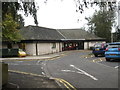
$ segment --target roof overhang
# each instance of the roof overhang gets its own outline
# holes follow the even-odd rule
[[[61,39],[61,41],[76,41],[81,40],[79,41],[84,40],[86,39]]]

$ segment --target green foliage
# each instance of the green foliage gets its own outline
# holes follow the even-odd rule
[[[9,13],[10,14],[6,14],[5,17],[4,21],[2,23],[2,39],[5,40],[9,41],[10,42],[14,41],[17,42],[22,39],[20,33],[19,34],[19,30],[16,29],[18,26],[17,22],[14,21],[11,14]]]
[[[83,8],[87,8],[95,6],[95,5],[100,7],[100,9],[104,9],[102,8],[107,7],[108,9],[108,11],[114,11],[116,7],[117,3],[116,5],[117,1],[118,0],[74,0],[74,1],[76,5],[76,12],[78,12],[82,13],[86,10]],[[48,0],[45,1],[47,2]]]
[[[101,11],[95,12],[95,14],[90,18],[86,18],[88,21],[89,28],[89,32],[93,33],[98,36],[104,38],[106,38],[106,41],[109,42],[111,41],[111,32],[114,21],[115,20],[114,13],[113,11],[99,10]]]

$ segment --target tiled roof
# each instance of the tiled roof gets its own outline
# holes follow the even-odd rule
[[[47,28],[36,26],[28,26],[23,28],[20,30],[20,32],[21,34],[25,40],[93,40],[98,39],[96,40],[100,39],[104,39],[96,36],[96,35],[89,33],[86,31],[78,29],[53,29]]]
[[[20,31],[20,32],[25,40],[60,40],[64,38],[64,37],[59,34],[55,29],[51,29],[37,26],[29,26],[22,28]]]
[[[85,40],[83,39],[87,40],[98,39],[104,39],[96,36],[96,35],[89,33],[86,31],[78,29],[60,29],[58,30],[65,38],[66,39],[78,39]]]

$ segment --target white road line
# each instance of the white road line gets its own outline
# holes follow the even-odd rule
[[[10,84],[17,87],[18,89],[19,87],[19,85],[12,83],[8,83]]]
[[[43,69],[43,67],[40,68]]]
[[[44,74],[46,73],[42,72],[43,75],[46,75]]]
[[[68,70],[62,70],[60,71],[67,72],[72,72],[74,73],[85,74],[81,72],[76,71],[78,72],[74,71]]]
[[[14,63],[8,63],[8,65],[18,65],[20,64]]]
[[[116,66],[113,68],[118,68],[120,66]]]
[[[73,65],[69,65],[72,67],[76,69],[87,76],[93,79],[94,80],[98,80],[98,79],[84,71],[78,68]]]
[[[41,61],[42,60],[38,60],[36,64],[36,65],[40,65],[39,64]]]

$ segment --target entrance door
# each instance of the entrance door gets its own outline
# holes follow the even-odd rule
[[[83,50],[84,48],[84,42],[82,41],[78,43],[78,48],[79,50]]]

